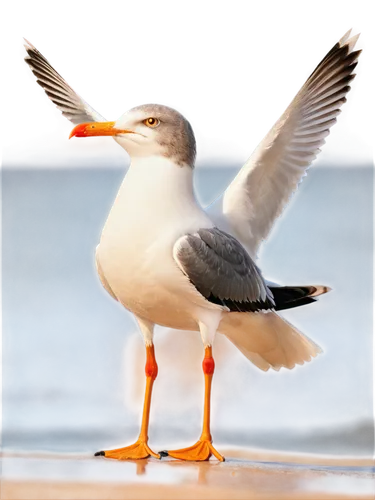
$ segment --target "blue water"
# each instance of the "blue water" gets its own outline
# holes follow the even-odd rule
[[[95,272],[94,253],[104,223],[124,173],[117,169],[18,170],[5,168],[3,172],[3,444],[5,448],[88,451],[130,442],[137,433],[143,388],[143,345],[132,317],[108,296],[101,287]],[[345,168],[312,168],[261,252],[259,265],[268,279],[287,284],[326,284],[334,289],[316,304],[289,311],[284,316],[322,347],[325,353],[303,367],[264,374],[251,365],[224,337],[218,338],[215,347],[217,365],[213,390],[213,430],[216,443],[239,444],[294,450],[346,454],[371,454],[373,449],[372,412],[372,233],[373,173],[371,167]],[[155,338],[160,371],[153,398],[151,428],[152,436],[165,448],[167,443],[186,445],[200,434],[202,387],[200,366],[202,349],[198,335],[172,332],[159,328]],[[235,174],[235,169],[200,168],[196,173],[196,186],[199,199],[206,205],[217,196]]]

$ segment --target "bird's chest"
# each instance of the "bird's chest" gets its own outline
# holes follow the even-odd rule
[[[149,254],[152,256],[152,247],[157,245],[164,238],[164,248],[167,243],[167,227],[165,222],[163,233],[160,229],[161,219],[159,214],[150,212],[149,207],[145,206],[123,204],[119,206],[115,204],[112,208],[102,232],[101,239],[101,245],[106,246],[106,251],[112,254],[112,257],[120,257],[130,262],[141,261]],[[121,265],[125,265],[124,261]]]
[[[211,226],[210,221],[193,199],[189,200],[176,191],[164,193],[155,185],[152,190],[148,184],[143,184],[141,193],[137,184],[133,190],[126,184],[122,188],[112,208],[102,233],[100,244],[98,250],[98,257],[106,279],[114,293],[126,308],[137,314],[160,324],[166,324],[163,317],[171,317],[171,311],[180,316],[186,307],[186,301],[195,300],[193,296],[196,292],[178,266],[173,257],[173,246],[179,238],[188,232],[194,232],[203,227]]]
[[[156,309],[161,297],[159,269],[160,265],[152,250],[152,241],[143,237],[137,238],[135,233],[128,237],[125,232],[123,239],[115,235],[101,239],[98,248],[98,258],[105,277],[114,294],[123,307],[135,314],[146,318],[150,317],[152,310]],[[159,257],[165,266],[167,254]]]
[[[107,278],[111,285],[122,290],[123,295],[153,293],[155,286],[161,286],[164,281],[170,281],[170,275],[179,270],[173,258],[173,246],[178,236],[178,227],[176,228],[173,220],[165,220],[155,213],[148,213],[147,206],[140,209],[125,209],[124,205],[120,209],[113,207],[102,233],[99,250],[99,258]]]
[[[178,237],[185,232],[173,218],[150,212],[146,214],[136,210],[133,205],[133,211],[128,213],[123,210],[117,214],[116,206],[110,213],[104,225],[98,248],[98,258],[105,277],[114,293],[123,307],[135,314],[159,323],[165,322],[159,317],[161,310],[161,304],[174,310],[180,309],[181,298],[177,299],[171,288],[172,284],[177,287],[184,278],[173,257],[173,246]]]
[[[185,275],[181,272],[173,258],[173,246],[177,238],[172,231],[165,231],[161,234],[151,228],[145,231],[140,231],[138,225],[133,226],[127,223],[123,226],[122,231],[111,232],[107,226],[102,236],[98,251],[98,257],[109,285],[120,302],[129,310],[139,316],[158,324],[172,327],[193,329],[195,323],[191,323],[191,318],[186,317],[187,306],[190,296],[195,293]]]

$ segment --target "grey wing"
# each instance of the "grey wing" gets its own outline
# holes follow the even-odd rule
[[[21,55],[22,59],[35,82],[53,106],[69,127],[82,123],[96,121],[100,122],[107,121],[107,118],[93,106],[80,94],[72,87],[68,81],[39,49],[24,35],[21,45]]]
[[[259,145],[221,198],[208,209],[210,216],[219,221],[245,245],[251,256],[255,258],[260,244],[268,235],[276,219],[281,213],[311,164],[316,157],[339,113],[341,107],[346,101],[346,95],[350,89],[349,83],[354,77],[353,71],[356,66],[356,61],[361,51],[353,51],[358,36],[350,38],[349,31],[327,54],[307,80],[288,108]]]
[[[180,238],[174,246],[174,257],[178,265],[194,286],[205,298],[211,302],[225,306],[232,311],[256,311],[274,308],[273,297],[262,276],[260,271],[241,244],[232,236],[216,228],[200,229],[196,234],[188,234]]]

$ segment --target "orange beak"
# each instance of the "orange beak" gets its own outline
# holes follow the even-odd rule
[[[118,129],[114,127],[115,122],[92,122],[90,123],[86,123],[78,124],[71,132],[69,138],[76,137],[102,136],[113,136],[118,134],[135,133],[129,130],[124,130]]]

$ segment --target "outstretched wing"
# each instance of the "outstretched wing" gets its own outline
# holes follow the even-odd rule
[[[200,229],[196,234],[188,234],[180,238],[174,245],[173,255],[179,267],[198,291],[209,301],[225,306],[232,311],[256,311],[274,308],[274,302],[272,294],[266,284],[259,270],[241,244],[232,236],[216,228]]]
[[[67,119],[76,124],[95,121],[102,122],[107,120],[103,117],[92,108],[74,91],[54,68],[50,64],[38,50],[29,42],[25,39],[25,48],[28,54],[25,60],[30,67],[32,71],[37,78],[37,83],[43,88],[47,95]]]
[[[217,211],[218,203],[223,203],[220,216],[224,227],[231,232],[245,245],[251,256],[255,258],[260,244],[268,235],[276,218],[280,215],[311,163],[316,157],[339,113],[342,105],[346,100],[346,95],[350,88],[349,83],[354,77],[353,71],[356,66],[358,57],[361,51],[352,51],[359,35],[349,38],[350,30],[328,53],[313,72],[284,113],[256,149],[224,194],[209,210],[213,214]]]

